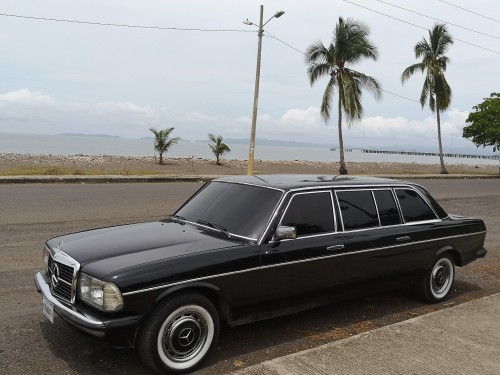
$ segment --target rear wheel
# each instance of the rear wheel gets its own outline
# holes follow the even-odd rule
[[[438,257],[424,279],[421,280],[419,284],[419,293],[421,297],[427,301],[435,303],[444,300],[447,296],[453,284],[455,273],[453,260],[449,254],[443,254]]]
[[[196,293],[175,296],[156,308],[142,327],[138,339],[138,350],[142,359],[147,365],[160,372],[184,372],[193,370],[203,361],[216,344],[219,333],[219,319],[217,311],[209,299]]]

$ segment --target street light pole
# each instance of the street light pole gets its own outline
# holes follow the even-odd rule
[[[247,171],[247,175],[253,175],[253,170],[255,143],[256,129],[258,106],[258,101],[260,82],[260,77],[261,55],[262,45],[263,27],[270,21],[274,18],[280,18],[284,13],[284,11],[279,11],[274,14],[269,20],[263,23],[263,10],[264,8],[262,4],[260,7],[260,18],[258,28],[258,45],[257,58],[254,97],[251,133],[249,150],[249,154]],[[247,19],[244,23],[248,25],[255,25]]]
[[[254,154],[255,148],[256,125],[257,119],[258,105],[258,101],[260,82],[261,51],[262,47],[263,21],[263,4],[260,7],[260,16],[258,36],[258,47],[257,56],[256,73],[254,95],[253,111],[249,152],[248,164],[247,171],[247,175],[252,175],[253,173]]]

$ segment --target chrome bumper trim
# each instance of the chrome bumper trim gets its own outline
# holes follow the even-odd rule
[[[54,311],[64,319],[69,321],[79,327],[96,330],[104,330],[106,327],[103,322],[91,316],[87,315],[73,307],[66,305],[62,303],[52,295],[45,272],[38,272],[35,277],[35,284],[39,293],[40,293],[50,302],[54,305]]]

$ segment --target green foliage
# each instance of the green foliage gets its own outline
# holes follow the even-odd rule
[[[363,107],[361,101],[362,89],[368,90],[376,99],[380,99],[382,94],[381,84],[374,78],[347,67],[356,64],[365,59],[377,60],[377,47],[368,40],[369,29],[364,23],[351,19],[344,20],[341,16],[335,30],[330,45],[326,46],[319,40],[307,47],[305,61],[308,66],[307,73],[311,86],[321,78],[327,77],[328,81],[323,96],[321,106],[321,114],[326,123],[330,117],[332,103],[335,90],[338,94],[338,122],[340,157],[340,174],[347,174],[344,158],[344,150],[342,132],[342,111],[344,111],[348,127],[363,117]]]
[[[420,101],[422,108],[428,102],[432,112],[445,110],[449,107],[452,96],[452,91],[445,78],[445,73],[449,59],[444,54],[454,42],[448,32],[445,24],[435,24],[432,30],[429,30],[429,40],[423,39],[414,46],[416,59],[422,58],[421,62],[411,65],[404,70],[401,76],[401,80],[403,84],[417,71],[425,74],[424,84],[421,92]]]
[[[418,71],[426,75],[420,97],[420,102],[423,108],[427,101],[432,112],[436,112],[440,161],[442,174],[447,174],[444,162],[441,134],[440,113],[447,109],[451,103],[452,91],[445,77],[445,73],[449,59],[445,54],[448,49],[454,42],[445,25],[436,23],[431,31],[429,29],[429,40],[424,38],[414,46],[415,55],[417,59],[422,58],[421,62],[411,65],[404,70],[401,76],[401,81],[403,84],[414,74]]]
[[[221,165],[220,158],[224,153],[229,152],[231,151],[229,147],[223,142],[223,137],[219,135],[210,134],[208,135],[209,141],[210,141],[209,146],[216,158],[216,163],[217,165]]]
[[[472,124],[463,128],[463,137],[470,139],[478,146],[493,146],[495,151],[500,149],[500,93],[492,93],[489,98],[485,98],[483,102],[472,108],[476,111],[470,114],[465,122]]]
[[[178,137],[170,138],[170,135],[174,129],[172,126],[171,128],[167,128],[163,130],[159,130],[159,131],[154,128],[148,129],[155,135],[154,148],[159,154],[159,164],[163,164],[163,153],[167,152],[172,145],[178,143],[181,139]]]

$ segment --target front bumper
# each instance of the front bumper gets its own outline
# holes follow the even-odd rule
[[[130,347],[134,346],[135,334],[138,328],[141,317],[140,315],[124,316],[109,316],[103,313],[97,312],[85,306],[81,307],[64,303],[53,296],[50,290],[49,281],[44,270],[36,274],[34,279],[37,291],[43,295],[47,300],[53,304],[55,312],[62,318],[73,326],[85,332],[97,337],[103,338],[113,346],[124,347]]]

